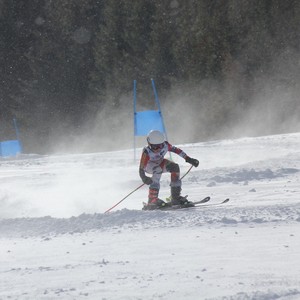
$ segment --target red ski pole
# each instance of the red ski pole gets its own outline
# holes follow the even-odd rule
[[[104,212],[107,213],[117,206],[118,205],[132,194],[146,184],[144,184],[144,183],[142,184],[131,192],[117,203],[109,209],[106,211]]]

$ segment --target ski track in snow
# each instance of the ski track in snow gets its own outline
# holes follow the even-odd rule
[[[230,202],[226,204],[213,206],[199,206],[195,208],[186,209],[178,211],[152,211],[148,212],[124,209],[119,211],[108,214],[83,214],[77,217],[56,219],[48,216],[39,218],[25,218],[0,220],[0,232],[1,236],[21,236],[52,235],[83,232],[91,230],[106,230],[110,228],[127,228],[140,230],[144,230],[148,228],[188,227],[213,225],[222,226],[244,224],[252,225],[271,222],[273,226],[280,222],[300,222],[300,203],[288,206],[280,205],[271,207],[265,206],[257,207],[237,208]]]
[[[102,213],[140,184],[137,169],[137,163],[132,160],[133,151],[126,151],[79,155],[47,156],[26,155],[16,159],[1,160],[0,181],[0,299],[151,299],[270,300],[276,299],[289,300],[300,299],[300,150],[300,134],[293,134],[219,141],[180,146],[191,156],[199,159],[200,167],[192,170],[183,183],[183,194],[187,191],[191,200],[198,200],[207,195],[211,196],[211,201],[199,207],[173,211],[140,211],[148,189],[139,190],[108,214]],[[162,175],[161,194],[167,197],[169,192],[168,176]],[[181,166],[183,175],[186,166],[182,160],[173,157]],[[227,197],[231,199],[227,204],[217,205]]]

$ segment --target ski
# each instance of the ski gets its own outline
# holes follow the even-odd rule
[[[190,209],[198,209],[207,207],[218,206],[226,203],[229,202],[229,198],[227,198],[221,202],[215,203],[209,203],[205,204],[210,200],[210,197],[209,197],[204,198],[204,199],[200,201],[192,202],[193,205],[173,205],[173,206],[160,209],[161,210],[185,209],[189,208]],[[209,198],[208,201],[206,198]],[[204,201],[204,202],[201,201],[205,200]]]
[[[147,207],[147,203],[143,203],[144,205],[143,210],[173,210],[184,209],[193,208],[193,209],[209,207],[214,206],[218,206],[227,203],[231,199],[227,198],[221,202],[215,203],[206,203],[212,199],[208,196],[209,197],[206,197],[201,200],[193,202],[190,202],[186,205],[170,205],[168,204],[165,206],[153,209],[151,209]]]
[[[195,207],[199,208],[203,207],[218,206],[226,203],[230,201],[229,200],[231,199],[227,198],[226,199],[220,202],[216,203],[212,203],[201,205],[196,205]]]
[[[209,201],[210,201],[211,198],[208,196],[199,201],[194,201],[192,202],[194,205],[199,204],[205,203]]]
[[[152,209],[148,207],[147,203],[143,202],[143,206],[142,210],[172,210],[185,208],[196,207],[196,205],[207,203],[210,199],[209,195],[201,200],[192,202],[193,201],[189,201],[187,204],[179,205],[169,205],[171,204],[167,202],[165,206],[154,208],[156,209]],[[184,197],[187,198],[187,196]]]
[[[198,201],[189,201],[187,204],[167,206],[166,207],[158,208],[161,210],[172,210],[181,209],[192,208],[196,207],[200,204],[203,204],[209,202],[211,198],[208,196]]]

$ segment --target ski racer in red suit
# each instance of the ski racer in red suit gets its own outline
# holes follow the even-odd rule
[[[176,205],[178,204],[183,205],[188,203],[187,199],[181,196],[181,190],[180,169],[178,164],[164,158],[165,154],[168,152],[173,152],[180,156],[195,167],[198,167],[199,163],[197,159],[190,158],[185,152],[166,141],[164,135],[160,131],[154,130],[149,132],[147,138],[148,146],[145,146],[141,156],[139,170],[139,174],[143,182],[149,186],[149,192],[147,209],[155,209],[163,206],[170,205],[158,198],[160,186],[160,181],[162,173],[169,172],[171,173],[171,205]],[[145,173],[152,174],[152,177],[147,177]]]

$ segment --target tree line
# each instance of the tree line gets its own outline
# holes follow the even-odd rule
[[[286,130],[298,123],[298,116],[299,62],[300,2],[295,0],[224,0],[218,1],[196,0],[106,0],[0,0],[0,140],[13,138],[13,118],[17,119],[26,152],[49,152],[60,137],[67,137],[83,136],[90,132],[102,141],[109,130],[112,137],[120,132],[124,121],[129,129],[131,118],[125,116],[132,110],[132,81],[137,78],[141,108],[152,104],[149,96],[150,78],[155,78],[171,132],[177,132],[173,119],[176,112],[174,98],[180,94],[176,107],[192,111],[189,115],[199,119],[190,129],[187,121],[182,130],[191,132],[189,139],[195,141],[213,138],[242,119],[246,112],[255,106],[265,109],[261,119],[269,112],[269,131],[265,128],[267,134]],[[278,125],[284,123],[292,114],[294,122],[282,127]],[[94,145],[94,151],[106,147],[100,142]],[[283,97],[276,98],[281,92]],[[122,120],[117,121],[119,115]]]

